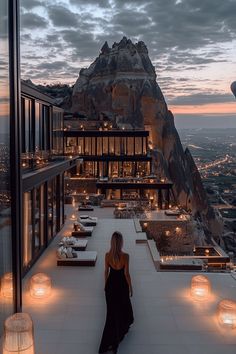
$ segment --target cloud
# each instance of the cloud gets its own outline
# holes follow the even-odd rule
[[[21,15],[21,25],[22,29],[31,29],[46,28],[47,26],[47,21],[42,17],[36,14],[31,12],[28,12]]]
[[[86,5],[91,5],[103,8],[107,8],[110,7],[110,1],[108,0],[77,0],[70,0],[70,3],[73,5],[79,6]]]
[[[198,93],[196,94],[189,95],[183,96],[178,96],[171,100],[169,100],[169,104],[174,105],[201,105],[215,103],[219,103],[232,102],[233,98],[231,94],[208,94]]]
[[[55,27],[77,27],[78,25],[79,15],[72,12],[70,10],[63,6],[59,5],[55,5],[53,6],[49,6],[47,9],[49,17]]]
[[[21,0],[21,4],[20,2],[21,7],[25,9],[30,10],[34,8],[39,6],[43,6],[43,3],[41,1],[37,0]]]

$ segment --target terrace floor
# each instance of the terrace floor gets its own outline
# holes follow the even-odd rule
[[[98,251],[98,259],[95,267],[57,267],[55,251],[61,235],[72,228],[72,221],[68,218],[64,228],[34,266],[25,279],[24,302],[23,310],[31,314],[35,328],[35,334],[36,354],[97,354],[104,325],[106,312],[103,275],[104,267],[104,254],[108,250],[110,238],[113,231],[118,230],[122,232],[124,237],[124,248],[130,255],[130,270],[134,291],[132,302],[134,313],[135,321],[128,334],[120,345],[118,352],[122,354],[155,354],[159,353],[172,354],[235,354],[236,336],[236,329],[228,332],[219,327],[215,314],[217,304],[221,298],[230,298],[236,300],[236,281],[231,274],[209,273],[208,275],[212,283],[213,294],[209,301],[201,304],[193,302],[189,296],[189,286],[192,273],[162,272],[157,272],[152,262],[147,245],[135,243],[136,233],[133,220],[125,219],[112,219],[112,208],[96,209],[88,214],[98,216],[99,220],[89,241],[87,249]],[[53,285],[53,294],[46,300],[33,300],[29,295],[27,287],[29,277],[36,272],[45,272],[52,277]],[[68,216],[72,213],[72,207],[68,206],[66,212]]]

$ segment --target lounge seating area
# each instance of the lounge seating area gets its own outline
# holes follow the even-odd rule
[[[72,251],[73,257],[66,257],[58,258],[57,261],[57,266],[95,266],[97,258],[97,252],[95,251],[74,251],[73,253]]]
[[[91,237],[94,227],[92,226],[86,226],[87,224],[97,226],[98,217],[90,217],[87,215],[81,215],[78,221],[74,221],[73,225],[73,229],[71,232],[71,236],[66,236],[62,237],[59,243],[58,248],[56,252],[57,258],[57,266],[95,266],[97,258],[97,251],[87,251],[88,240],[84,237]]]

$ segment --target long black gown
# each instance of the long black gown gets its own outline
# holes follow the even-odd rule
[[[110,270],[108,278],[106,283],[105,290],[107,308],[107,312],[106,321],[99,350],[99,353],[104,353],[110,350],[116,351],[120,342],[121,342],[125,335],[128,331],[130,326],[134,320],[132,307],[129,295],[129,288],[124,272],[124,267],[118,270],[115,269],[110,266]]]

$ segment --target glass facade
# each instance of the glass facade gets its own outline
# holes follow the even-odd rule
[[[113,178],[120,177],[142,177],[150,175],[150,161],[139,161],[141,162],[133,161],[85,161],[80,165],[78,166],[76,171],[78,176],[94,178],[105,177]]]
[[[64,174],[63,173],[54,178],[28,191],[25,191],[23,197],[23,254],[23,268],[24,272],[28,270],[41,253],[53,238],[64,223]]]
[[[21,123],[21,148],[22,152],[21,157],[21,165],[24,171],[31,169],[35,169],[43,167],[51,161],[54,155],[63,155],[63,110],[37,98],[28,97],[24,92],[21,101],[22,122]],[[38,92],[32,89],[31,96],[36,95]],[[30,89],[28,86],[27,88],[28,92]],[[23,88],[27,85],[23,84]]]
[[[10,174],[10,87],[9,70],[10,60],[9,55],[8,8],[8,0],[1,0],[0,3],[0,79],[0,278],[1,282],[5,274],[13,272],[12,263],[12,234],[11,230],[12,222],[11,197]],[[13,296],[6,299],[1,291],[0,298],[0,336],[4,319],[13,312]]]
[[[142,137],[137,136],[133,137],[115,137],[111,136],[107,137],[103,137],[68,137],[64,140],[66,141],[65,148],[65,153],[70,154],[74,154],[84,156],[100,156],[109,155],[122,156],[147,155],[147,141],[148,137]]]

